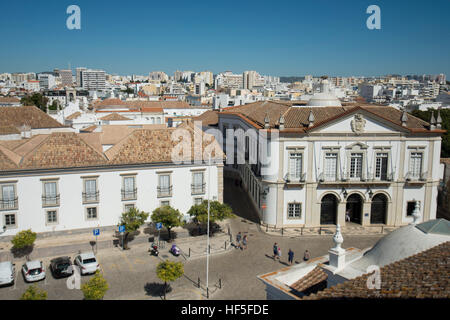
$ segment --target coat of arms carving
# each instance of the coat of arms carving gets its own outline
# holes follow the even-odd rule
[[[366,121],[363,117],[362,114],[356,114],[351,122],[351,127],[352,131],[356,133],[356,134],[360,134],[364,132],[364,128],[366,123]]]

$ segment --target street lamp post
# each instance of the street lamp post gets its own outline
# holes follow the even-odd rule
[[[206,251],[207,249],[206,272],[206,289],[208,292],[209,286],[209,250],[210,242],[209,236],[210,212],[210,173],[211,159],[211,155],[209,155],[208,174],[208,207],[207,212],[208,216],[207,223],[207,246]]]

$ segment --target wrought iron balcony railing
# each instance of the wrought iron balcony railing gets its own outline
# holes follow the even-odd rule
[[[42,196],[42,200],[43,206],[59,206],[60,202],[60,196],[59,194],[57,195],[44,195]]]
[[[16,197],[13,199],[1,199],[0,202],[0,210],[14,210],[18,208],[18,198]]]
[[[172,196],[172,186],[168,186],[170,187],[157,187],[157,197],[168,197]]]
[[[99,200],[99,191],[95,191],[97,192],[84,192],[82,193],[83,203],[87,203],[98,202]]]
[[[307,172],[303,173],[299,176],[297,176],[293,174],[287,173],[284,178],[285,182],[288,183],[304,183],[306,179],[306,173]]]
[[[137,198],[137,188],[135,188],[131,190],[127,190],[123,189],[121,190],[122,200],[136,200]]]
[[[191,193],[192,195],[196,195],[205,194],[205,188],[206,184],[204,183],[202,184],[191,184]]]

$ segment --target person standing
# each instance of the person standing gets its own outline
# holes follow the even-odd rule
[[[247,235],[244,235],[243,239],[242,240],[242,249],[247,249]]]
[[[278,255],[278,247],[277,243],[274,243],[273,248],[273,259],[275,260]]]
[[[241,240],[241,236],[242,238],[241,233],[242,232],[238,232],[238,234],[236,236],[236,243],[237,241],[236,247],[239,248],[241,247],[241,242],[240,244]]]
[[[278,259],[281,263],[281,247],[278,246],[278,251],[277,256],[278,254]]]
[[[294,256],[294,252],[290,249],[289,248],[288,257],[288,261],[290,265],[292,265]]]
[[[310,258],[310,254],[308,250],[306,250],[304,254],[304,258],[303,259],[304,261],[308,261]]]

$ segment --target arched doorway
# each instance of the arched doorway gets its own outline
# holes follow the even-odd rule
[[[348,214],[350,218],[350,222],[361,224],[362,211],[363,205],[363,201],[362,197],[358,194],[352,194],[347,198],[346,211],[346,217]],[[346,219],[347,221],[347,216]]]
[[[383,194],[378,194],[374,196],[373,196],[372,200],[371,209],[371,216],[370,220],[371,224],[385,224],[386,222],[387,210],[387,197]]]
[[[322,198],[321,205],[320,224],[324,225],[327,224],[336,224],[337,219],[337,215],[338,199],[332,194],[327,194]]]

